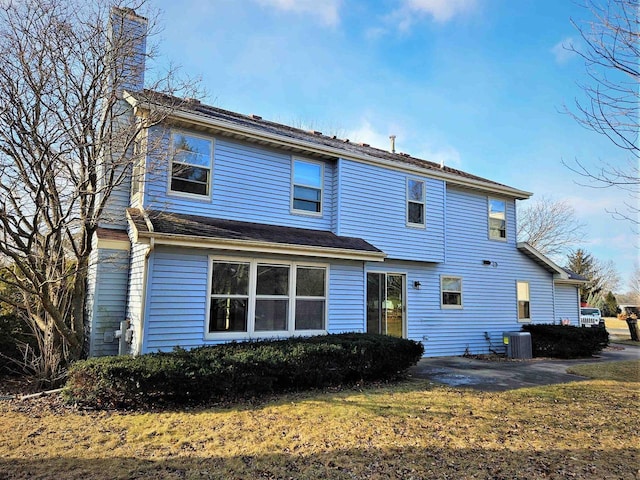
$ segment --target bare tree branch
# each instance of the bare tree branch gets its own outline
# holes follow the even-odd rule
[[[565,200],[555,201],[547,197],[542,197],[530,205],[522,207],[518,204],[517,236],[519,241],[527,242],[543,254],[557,258],[565,256],[570,250],[582,240],[585,226],[576,218],[574,209]]]
[[[626,220],[637,226],[640,222],[638,215],[640,211],[639,176],[638,162],[640,158],[640,147],[638,141],[640,129],[640,31],[640,6],[637,0],[609,0],[603,3],[597,0],[585,0],[585,6],[593,17],[589,23],[571,22],[580,34],[584,48],[579,48],[573,45],[567,47],[583,58],[589,81],[581,86],[586,98],[582,100],[576,99],[574,109],[565,109],[579,124],[606,137],[616,146],[628,154],[628,159],[621,164],[602,162],[600,167],[595,169],[588,168],[580,160],[565,165],[586,180],[588,186],[623,189],[629,192],[629,199],[624,205],[610,212],[616,217]]]
[[[156,113],[142,121],[134,117],[123,98],[125,88],[141,89],[145,62],[152,58],[155,50],[141,48],[156,31],[155,17],[146,7],[145,0],[126,1],[114,10],[110,0],[14,0],[0,3],[0,197],[0,259],[10,272],[3,281],[21,292],[20,298],[2,295],[0,301],[20,308],[21,314],[39,335],[43,361],[65,362],[78,358],[83,348],[86,277],[92,250],[92,239],[115,191],[128,188],[133,165],[140,162],[147,152],[133,147],[144,138],[146,130],[162,121],[170,112]],[[199,95],[190,82],[180,82],[170,73],[147,83],[152,89],[170,94],[180,89],[191,97]],[[127,19],[132,16],[143,19],[145,28],[134,28]],[[58,375],[58,365],[48,367],[50,376]],[[135,16],[133,9],[144,12],[145,18]]]

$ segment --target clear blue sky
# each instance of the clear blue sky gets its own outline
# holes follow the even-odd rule
[[[629,224],[615,219],[606,212],[628,200],[625,194],[611,189],[594,189],[576,184],[586,182],[563,165],[577,159],[593,169],[601,162],[622,163],[627,157],[604,138],[583,128],[561,111],[583,93],[577,84],[588,81],[581,58],[562,47],[580,39],[569,18],[579,22],[588,18],[588,12],[571,0],[183,0],[151,0],[151,6],[160,9],[162,31],[157,38],[160,58],[180,65],[185,76],[200,77],[207,94],[205,101],[227,109],[285,123],[307,126],[388,149],[390,133],[397,135],[397,149],[425,159],[440,162],[542,196],[568,200],[587,227],[582,247],[604,262],[612,259],[620,273],[624,292],[637,254],[638,240]]]

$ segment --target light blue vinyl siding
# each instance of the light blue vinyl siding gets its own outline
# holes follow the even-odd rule
[[[145,337],[142,354],[162,350],[170,350],[176,346],[190,348],[203,345],[207,295],[208,255],[200,251],[191,252],[187,250],[174,251],[157,248],[151,255],[152,260],[150,264],[148,301],[145,306],[144,333]]]
[[[389,258],[396,259],[437,262],[444,262],[444,182],[391,169],[340,159],[339,161],[340,183],[339,187],[341,205],[338,214],[339,235],[359,237],[363,238],[385,252]],[[416,178],[425,181],[426,189],[426,228],[407,227],[406,211],[407,205],[406,198],[407,178]]]
[[[362,262],[333,263],[330,268],[328,323],[328,333],[353,332],[365,332],[365,304],[364,271]]]
[[[575,285],[557,284],[555,286],[555,291],[556,323],[561,323],[562,319],[569,319],[572,325],[579,326],[579,298],[578,289]]]
[[[129,273],[129,289],[127,303],[127,316],[131,321],[130,327],[133,331],[133,339],[130,347],[131,353],[136,354],[140,353],[140,343],[142,331],[142,310],[144,303],[144,293],[145,269],[146,265],[145,258],[150,246],[143,244],[133,244],[131,253]]]
[[[170,350],[176,346],[188,349],[206,344],[221,343],[225,340],[205,340],[205,321],[208,297],[208,262],[210,251],[192,251],[185,249],[169,249],[157,248],[151,255],[150,265],[148,302],[145,308],[144,332],[145,338],[142,353]],[[364,331],[364,271],[362,262],[340,261],[329,265],[328,332]],[[240,333],[235,340],[241,341],[246,339]]]
[[[145,208],[157,209],[179,213],[206,216],[226,219],[313,229],[331,230],[333,221],[334,165],[327,161],[324,165],[323,212],[321,217],[291,213],[291,155],[257,146],[214,137],[213,181],[211,198],[187,198],[167,193],[167,155],[152,155],[148,163],[151,167],[148,175],[150,179],[145,186]],[[169,146],[169,131],[157,128],[150,132],[149,144],[159,146],[160,151],[167,151]]]
[[[104,333],[113,332],[120,328],[120,322],[125,320],[129,256],[129,252],[124,250],[102,249],[97,249],[91,258],[92,264],[89,269],[88,288],[90,293],[87,306],[90,328],[90,356],[114,355],[118,353],[118,339],[109,342],[104,342]]]

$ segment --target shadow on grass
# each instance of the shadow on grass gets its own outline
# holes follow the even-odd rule
[[[262,456],[210,457],[189,456],[189,452],[177,457],[154,460],[130,458],[100,458],[88,459],[66,458],[38,458],[31,460],[6,458],[0,459],[0,479],[57,479],[64,480],[81,478],[87,480],[118,479],[233,479],[288,478],[302,479],[435,478],[490,478],[495,480],[518,478],[536,479],[541,478],[599,478],[636,479],[639,450],[628,447],[613,451],[600,451],[594,448],[571,450],[522,451],[472,449],[421,449],[411,448],[383,450],[363,447],[358,449],[324,451],[306,455],[276,453]]]

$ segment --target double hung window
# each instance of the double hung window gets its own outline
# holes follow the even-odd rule
[[[462,278],[450,276],[441,276],[441,307],[444,308],[460,309],[463,305],[462,300]]]
[[[414,179],[409,178],[407,181],[407,226],[424,227],[425,225],[425,181]]]
[[[517,281],[517,291],[518,321],[523,322],[528,322],[531,320],[530,309],[530,295],[529,282],[523,281]]]
[[[211,139],[180,132],[172,132],[172,152],[170,166],[170,183],[169,188],[170,192],[202,197],[209,197],[211,188],[212,152],[213,143]]]
[[[294,159],[292,165],[293,165],[292,182],[292,212],[320,215],[322,211],[323,175],[323,163]]]
[[[488,202],[488,212],[489,238],[492,240],[506,240],[506,202],[502,200],[490,198]]]
[[[275,263],[254,259],[238,260],[213,259],[211,266],[211,284],[210,303],[207,336],[214,339],[216,335],[227,333],[232,334],[243,333],[247,336],[292,335],[297,332],[326,330],[325,322],[326,314],[326,266],[292,263]]]

